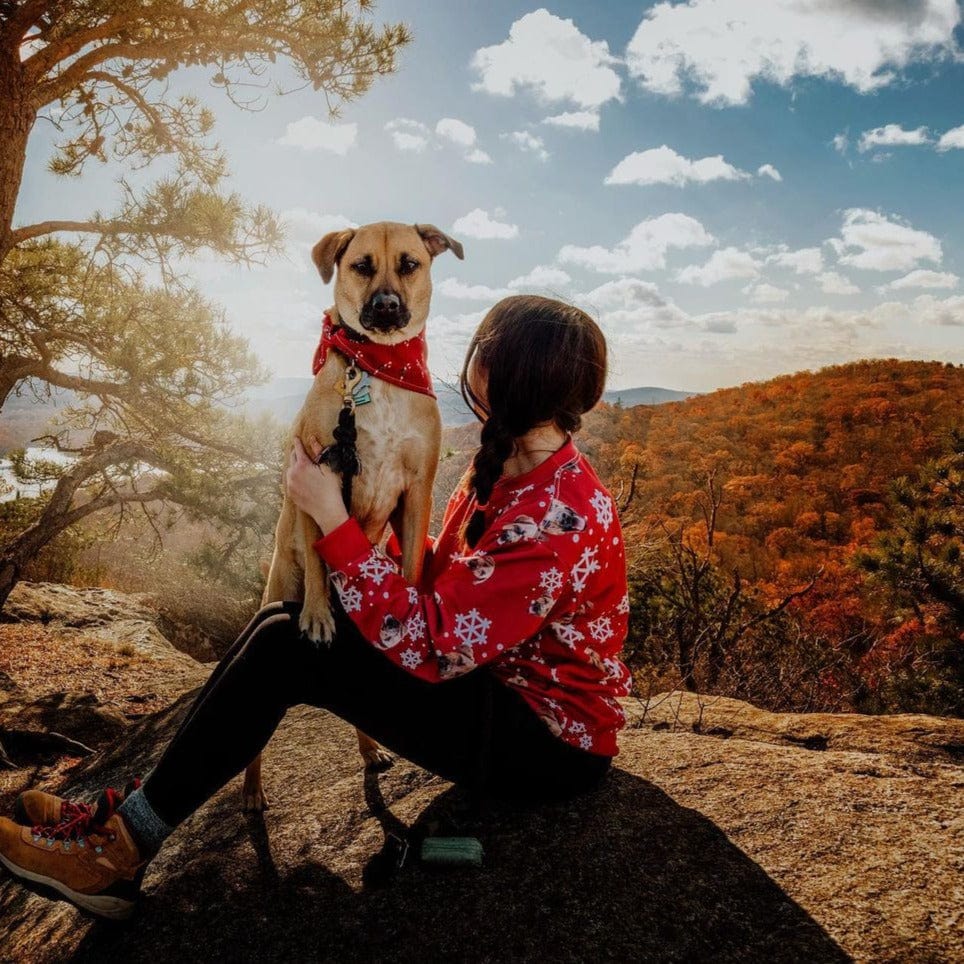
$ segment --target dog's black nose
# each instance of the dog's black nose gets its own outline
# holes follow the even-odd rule
[[[374,293],[364,306],[359,316],[362,326],[368,330],[375,330],[386,332],[404,328],[410,319],[410,314],[400,295],[387,289]]]
[[[393,313],[397,313],[401,306],[401,301],[398,295],[392,292],[378,292],[372,297],[371,301],[372,309],[377,312]]]

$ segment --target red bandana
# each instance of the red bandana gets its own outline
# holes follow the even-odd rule
[[[348,358],[354,360],[358,367],[381,379],[409,390],[435,398],[427,362],[427,348],[424,330],[414,337],[392,345],[379,344],[368,340],[356,340],[349,336],[345,327],[333,325],[330,315],[326,312],[324,316],[321,337],[312,362],[312,374],[316,375],[326,361],[329,348],[333,348]]]

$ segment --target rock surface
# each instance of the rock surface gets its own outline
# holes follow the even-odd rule
[[[401,759],[381,776],[361,772],[353,729],[325,711],[300,706],[287,714],[265,753],[265,781],[272,808],[260,819],[239,812],[239,778],[232,781],[178,829],[148,870],[139,915],[122,925],[98,921],[0,875],[0,959],[35,962],[136,958],[157,960],[526,961],[952,961],[964,956],[964,777],[958,747],[964,743],[964,722],[929,718],[770,714],[738,701],[675,693],[626,703],[629,719],[616,765],[601,790],[576,802],[530,810],[493,802],[481,821],[465,813],[462,792]],[[169,708],[132,723],[102,751],[85,759],[62,782],[69,793],[89,800],[98,789],[149,768],[190,703],[189,693]],[[437,872],[412,861],[391,882],[377,880],[374,860],[389,833],[409,826],[413,832],[477,834],[486,850],[483,869]]]

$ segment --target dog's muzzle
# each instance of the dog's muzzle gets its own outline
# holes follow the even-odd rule
[[[359,317],[360,324],[367,330],[387,332],[404,328],[409,322],[411,314],[398,295],[393,292],[379,292],[372,297],[361,310]]]

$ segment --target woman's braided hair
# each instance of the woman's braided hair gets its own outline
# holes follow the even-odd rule
[[[485,528],[484,509],[508,459],[515,449],[515,440],[537,425],[552,421],[564,432],[573,433],[581,427],[581,416],[595,406],[605,388],[607,361],[605,337],[593,319],[579,308],[554,299],[521,294],[500,300],[484,317],[469,346],[460,378],[461,393],[467,404],[483,422],[480,440],[466,483],[466,491],[475,496],[477,507],[463,529],[463,539],[474,548]],[[472,393],[468,375],[474,357],[476,369],[486,377],[486,404]]]

